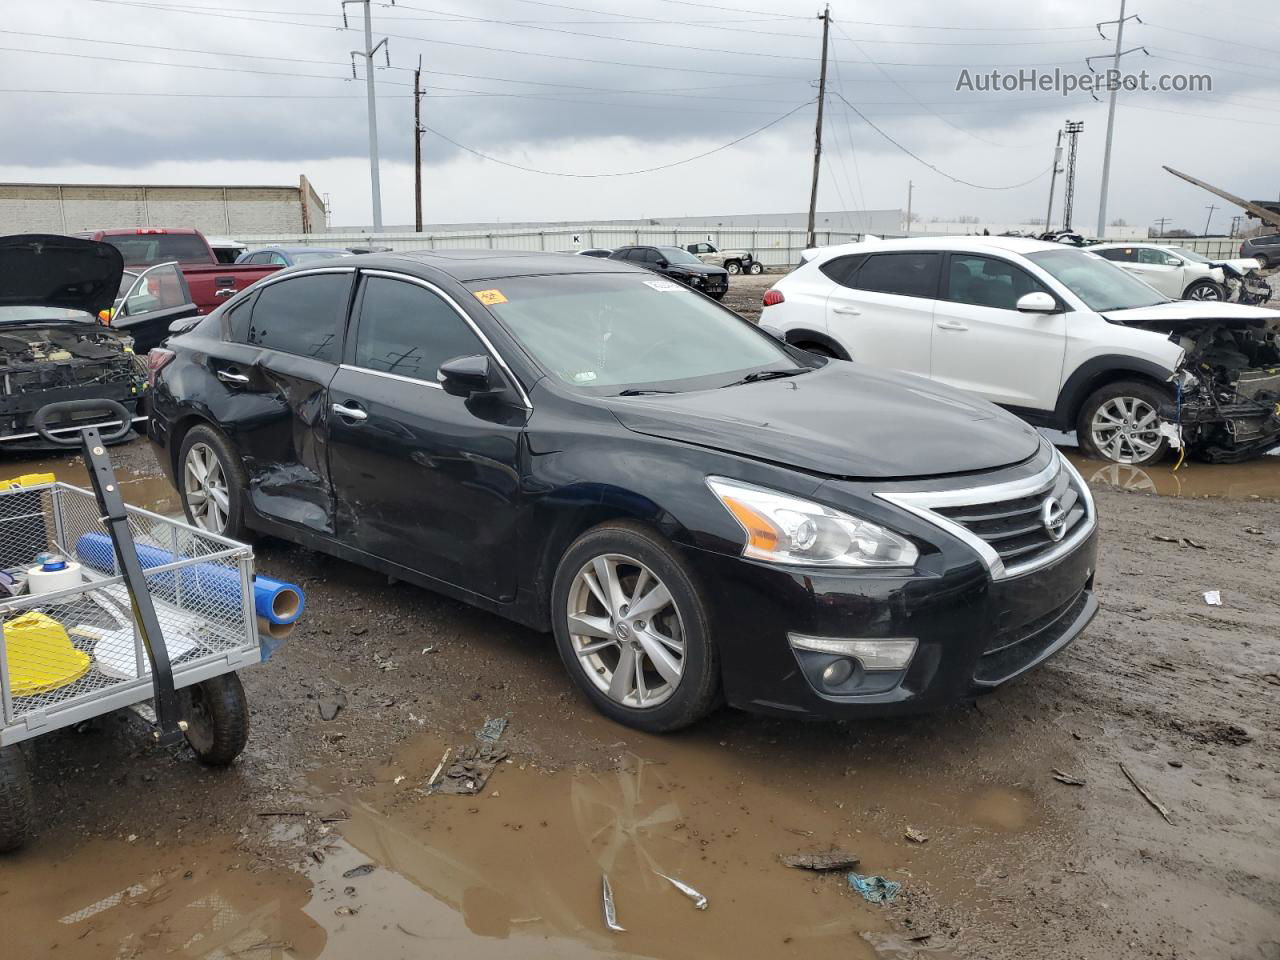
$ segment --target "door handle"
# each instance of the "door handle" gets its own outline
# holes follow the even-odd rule
[[[218,379],[229,384],[244,385],[249,383],[249,377],[246,375],[225,370],[219,370],[215,372]]]
[[[855,307],[847,306],[836,306],[832,308],[832,312],[838,314],[842,315],[857,316],[861,315],[861,311]]]
[[[368,413],[358,406],[348,406],[336,403],[332,405],[332,411],[342,417],[358,422],[364,422],[368,417]]]
[[[967,325],[957,321],[951,320],[938,321],[936,325],[939,329],[955,331],[966,331],[969,329]]]

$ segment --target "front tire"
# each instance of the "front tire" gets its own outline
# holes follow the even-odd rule
[[[1205,301],[1220,301],[1225,300],[1225,293],[1222,287],[1211,280],[1200,280],[1190,285],[1184,292],[1183,299]]]
[[[748,273],[752,275],[759,275],[763,273],[763,265],[757,261],[753,261],[748,270]]]
[[[560,655],[575,683],[601,712],[622,724],[653,733],[671,732],[693,724],[708,714],[716,702],[719,676],[717,651],[712,641],[709,608],[693,571],[670,543],[639,523],[620,522],[601,525],[580,536],[567,550],[558,567],[552,590],[552,623]]]
[[[210,532],[247,543],[251,536],[244,519],[244,497],[249,487],[241,460],[225,437],[210,426],[200,424],[187,432],[180,447],[177,476],[179,494],[188,523]]]
[[[1160,434],[1158,408],[1169,399],[1157,386],[1137,381],[1119,381],[1102,387],[1087,398],[1077,417],[1077,438],[1080,448],[1089,456],[1114,462],[1141,466],[1155,463],[1164,457],[1169,448],[1168,440]]]

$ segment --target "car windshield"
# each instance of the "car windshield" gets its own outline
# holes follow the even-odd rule
[[[724,308],[674,281],[631,273],[523,277],[477,282],[468,286],[543,368],[567,385],[590,393],[616,395],[627,390],[672,392],[725,386],[756,370],[794,371],[800,363],[780,343]]]
[[[1026,254],[1027,258],[1067,287],[1093,311],[1104,312],[1150,306],[1170,302],[1151,287],[1108,260],[1096,254],[1076,249],[1065,248]]]
[[[1184,259],[1189,261],[1207,264],[1213,262],[1196,251],[1181,247],[1169,247],[1168,250],[1174,254]]]
[[[697,257],[685,250],[675,247],[658,247],[657,249],[668,262],[674,264],[700,264],[701,262]]]
[[[0,324],[12,324],[55,320],[59,321],[96,322],[96,318],[90,314],[79,310],[42,306],[0,306]]]

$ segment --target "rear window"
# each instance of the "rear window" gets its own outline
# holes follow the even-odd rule
[[[126,265],[151,265],[169,261],[210,263],[210,252],[202,238],[192,234],[143,234],[139,235],[107,235],[102,241],[117,248],[121,253]]]

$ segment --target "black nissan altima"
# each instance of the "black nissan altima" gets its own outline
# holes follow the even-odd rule
[[[238,295],[150,356],[154,403],[149,433],[193,523],[237,538],[268,533],[373,568],[554,634],[568,672],[601,712],[640,729],[665,732],[693,723],[722,698],[735,707],[790,716],[858,717],[931,709],[997,686],[1045,660],[1076,637],[1093,617],[1097,519],[1088,488],[1070,464],[1023,422],[982,401],[923,380],[808,354],[779,342],[698,292],[619,261],[483,251],[367,255],[279,272]]]

